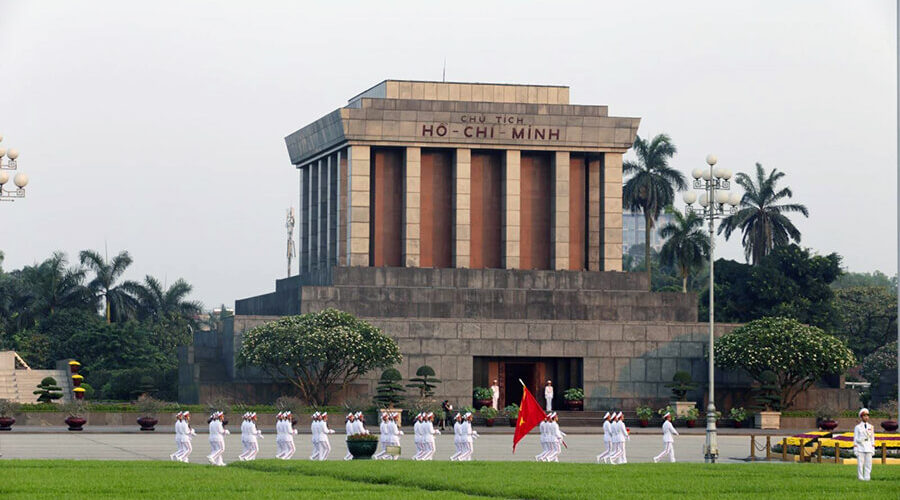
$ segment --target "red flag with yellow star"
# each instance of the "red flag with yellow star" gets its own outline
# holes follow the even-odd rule
[[[513,453],[518,442],[545,418],[546,414],[523,383],[523,394],[516,423],[513,445]]]

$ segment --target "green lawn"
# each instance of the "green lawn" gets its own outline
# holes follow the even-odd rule
[[[769,498],[800,499],[804,498],[881,499],[897,500],[900,496],[900,466],[875,466],[871,483],[862,483],[855,480],[855,466],[838,466],[830,464],[632,464],[614,467],[585,464],[559,464],[514,462],[422,463],[408,461],[386,462],[320,462],[263,460],[220,467],[179,464],[168,462],[112,461],[0,460],[0,499],[100,499],[119,498],[183,500],[190,499],[218,500],[241,499],[338,498],[535,498],[546,499],[569,498],[654,498]]]

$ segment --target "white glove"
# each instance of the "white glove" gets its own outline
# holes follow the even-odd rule
[[[404,433],[401,429],[401,431],[399,431],[399,435],[404,435]]]
[[[226,435],[230,435],[231,434],[229,430],[225,429],[227,430],[224,430],[224,434]]]
[[[437,435],[441,435],[441,431],[440,430],[436,430],[435,433]]]

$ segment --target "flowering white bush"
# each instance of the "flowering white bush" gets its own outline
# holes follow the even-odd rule
[[[767,370],[776,373],[782,403],[785,408],[789,408],[796,396],[825,375],[843,373],[855,363],[853,353],[840,339],[824,333],[820,328],[803,324],[794,319],[775,317],[756,320],[736,329],[716,340],[714,348],[716,364],[723,369],[745,369],[755,380],[760,380],[760,375]]]
[[[258,366],[274,377],[287,379],[297,387],[308,403],[316,405],[326,405],[331,395],[344,389],[360,376],[373,369],[390,367],[401,361],[400,351],[395,341],[380,330],[348,313],[333,309],[326,309],[319,312],[285,317],[254,328],[244,334],[238,360],[240,366]]]

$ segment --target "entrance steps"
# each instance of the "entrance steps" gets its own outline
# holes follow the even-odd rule
[[[561,427],[602,427],[604,421],[603,418],[607,411],[557,411],[559,422]]]

